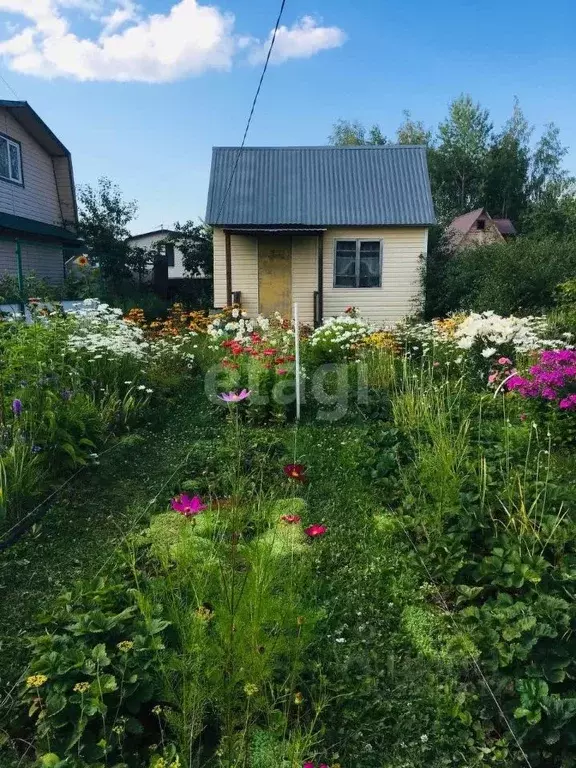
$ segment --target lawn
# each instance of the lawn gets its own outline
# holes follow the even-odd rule
[[[571,451],[576,400],[576,356],[544,320],[467,315],[432,324],[405,323],[392,330],[375,329],[353,310],[312,333],[303,328],[302,359],[305,393],[301,422],[294,421],[294,342],[289,326],[277,320],[243,318],[237,310],[209,324],[177,310],[166,324],[148,325],[141,316],[131,318],[154,349],[138,368],[152,392],[130,424],[117,426],[96,466],[88,465],[57,498],[43,519],[3,555],[1,582],[8,609],[3,612],[4,762],[64,768],[201,766],[259,768],[425,768],[447,766],[575,766],[574,619],[574,463]],[[169,356],[173,364],[157,366],[158,355]]]

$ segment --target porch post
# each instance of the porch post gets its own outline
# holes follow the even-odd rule
[[[317,253],[318,284],[317,292],[318,298],[318,315],[317,319],[318,325],[322,325],[323,315],[323,253],[324,235],[322,231],[318,236]]]
[[[231,237],[229,232],[225,232],[225,248],[226,270],[226,305],[229,306],[232,304],[232,270],[231,247]]]

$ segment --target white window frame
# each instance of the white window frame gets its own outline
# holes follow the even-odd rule
[[[384,247],[383,240],[379,238],[353,238],[340,237],[334,240],[333,253],[333,288],[336,290],[348,291],[365,290],[380,290],[382,287],[383,271],[383,253]],[[337,247],[339,242],[355,242],[356,246],[356,278],[358,284],[360,276],[360,261],[361,243],[370,242],[377,242],[379,245],[379,282],[377,286],[362,286],[358,285],[352,286],[342,286],[336,284],[337,276],[336,272],[337,256]]]
[[[5,176],[0,173],[0,179],[6,181],[22,186],[23,186],[22,152],[20,143],[12,139],[4,134],[0,133],[0,141],[6,141],[8,164],[8,170],[9,176]],[[10,148],[11,146],[16,149],[17,153],[20,178],[14,178],[12,175],[12,169],[10,155]]]

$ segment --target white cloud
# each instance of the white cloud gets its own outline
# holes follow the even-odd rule
[[[9,67],[15,71],[44,78],[67,77],[79,80],[167,82],[189,75],[197,75],[209,69],[230,69],[237,54],[242,50],[249,51],[249,62],[257,64],[265,57],[272,33],[264,43],[246,35],[241,37],[234,34],[234,16],[209,5],[202,5],[196,0],[179,0],[164,14],[144,14],[133,0],[0,0],[0,11],[22,15],[27,21],[19,30],[6,40],[0,42],[0,56],[4,56]],[[292,58],[310,57],[321,50],[341,45],[345,39],[344,33],[336,27],[323,27],[307,15],[290,28],[282,26],[278,32],[273,60],[279,62]],[[102,25],[98,39],[82,38],[73,31],[64,10],[72,8],[87,12]]]
[[[123,0],[119,6],[115,8],[107,15],[102,16],[101,21],[104,26],[102,32],[101,36],[105,37],[113,33],[129,22],[138,21],[139,17],[139,7],[131,0]]]
[[[305,16],[288,28],[283,25],[279,27],[272,52],[271,61],[275,63],[282,63],[293,58],[308,58],[323,50],[339,47],[346,41],[346,35],[340,28],[320,26],[319,22],[311,16]],[[256,64],[265,60],[272,38],[273,31],[269,33],[267,40],[255,46],[249,57],[250,62]]]

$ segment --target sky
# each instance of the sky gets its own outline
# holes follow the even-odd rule
[[[103,175],[119,184],[125,198],[139,202],[138,218],[130,225],[133,234],[204,216],[212,146],[239,145],[281,0],[128,0],[0,0],[0,98],[27,100],[72,153],[76,182],[93,184]],[[465,91],[489,110],[497,127],[509,116],[516,95],[537,136],[547,122],[555,121],[569,150],[565,165],[576,174],[576,48],[572,31],[576,28],[575,0],[505,0],[286,0],[283,20],[248,137],[247,145],[325,145],[333,124],[340,117],[380,125],[386,135],[393,136],[406,109],[432,127],[445,117],[449,102]]]

